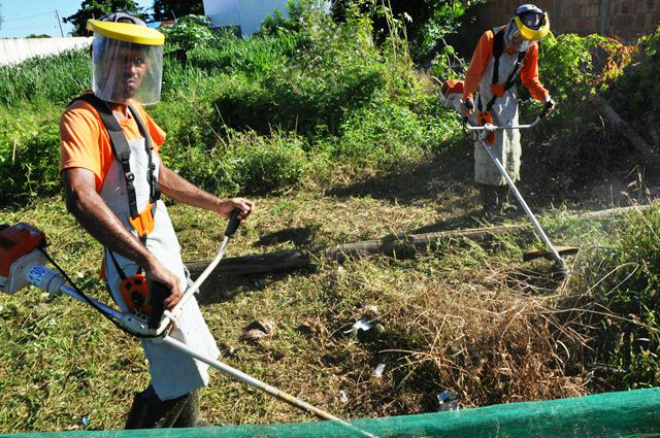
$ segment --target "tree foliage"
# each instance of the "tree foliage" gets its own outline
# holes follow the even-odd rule
[[[162,28],[162,33],[166,36],[166,41],[169,46],[174,46],[185,51],[191,50],[196,47],[209,43],[213,38],[213,32],[206,26],[211,23],[204,15],[190,15],[181,18],[175,25]]]
[[[115,12],[125,12],[137,16],[144,15],[138,13],[138,5],[136,1],[132,0],[83,0],[80,9],[73,15],[63,18],[64,23],[72,23],[74,27],[72,34],[74,36],[86,36],[87,32],[86,28],[87,20],[94,18],[99,18],[104,15]]]
[[[483,0],[338,0],[332,2],[332,15],[336,21],[344,21],[352,9],[356,8],[363,13],[371,13],[375,31],[381,38],[387,36],[391,31],[392,21],[402,23],[405,28],[405,34],[410,46],[411,51],[416,59],[421,59],[434,53],[438,44],[446,46],[443,40],[447,35],[456,32],[463,21],[470,7],[484,2]]]
[[[154,0],[153,7],[153,19],[159,21],[177,19],[186,15],[204,15],[204,10],[202,0],[189,0],[185,1],[177,0]]]

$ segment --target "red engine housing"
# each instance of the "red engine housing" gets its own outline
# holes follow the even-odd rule
[[[11,226],[6,225],[0,226],[0,277],[8,277],[10,272],[10,268],[17,260],[46,244],[46,237],[43,232],[25,223],[21,223]]]

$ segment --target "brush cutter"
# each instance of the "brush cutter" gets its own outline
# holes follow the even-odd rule
[[[551,105],[548,103],[541,114],[530,124],[524,125],[497,126],[491,123],[486,123],[482,126],[474,126],[469,123],[467,118],[464,119],[464,125],[468,130],[477,132],[477,141],[484,149],[488,154],[505,180],[521,206],[532,223],[538,235],[546,246],[549,252],[549,256],[553,258],[562,272],[567,272],[567,266],[560,254],[560,250],[554,246],[546,234],[507,172],[488,144],[486,138],[497,131],[516,129],[520,130],[533,128],[551,111]],[[562,253],[566,255],[576,253],[578,249],[573,247],[559,247]],[[547,256],[545,253],[537,252],[526,257],[527,260],[534,258]]]
[[[324,420],[329,420],[358,434],[370,438],[377,438],[372,434],[357,428],[350,423],[221,362],[200,354],[167,334],[171,325],[175,323],[184,306],[220,262],[229,242],[240,224],[238,217],[240,210],[236,208],[232,213],[222,244],[214,260],[188,289],[177,305],[170,311],[164,309],[163,301],[170,294],[164,285],[155,284],[151,290],[151,311],[146,319],[132,313],[125,313],[87,296],[74,284],[66,273],[45,251],[46,237],[43,232],[23,222],[13,226],[4,225],[0,226],[0,292],[12,294],[30,285],[53,294],[64,293],[94,308],[123,331],[140,338],[149,338],[154,342],[163,343],[200,361],[241,382],[247,384]],[[56,271],[45,266],[48,261],[58,270]]]

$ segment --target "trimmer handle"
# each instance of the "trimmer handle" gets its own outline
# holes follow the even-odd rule
[[[148,318],[148,327],[153,330],[158,329],[165,310],[165,305],[164,301],[171,295],[171,289],[159,282],[155,282],[150,282],[149,288],[150,312]]]
[[[232,212],[230,217],[229,222],[225,231],[225,237],[232,238],[236,232],[240,224],[239,215],[241,212],[241,208],[235,208]]]
[[[542,119],[546,117],[551,112],[555,105],[556,104],[552,101],[547,101],[545,104],[544,109],[540,115],[537,117],[540,119]]]

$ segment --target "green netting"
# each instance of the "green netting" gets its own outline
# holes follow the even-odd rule
[[[429,414],[358,420],[351,422],[355,427],[381,438],[391,437],[412,438],[561,438],[565,437],[584,438],[643,438],[660,437],[660,389],[646,389],[553,401],[517,403],[480,408]],[[36,433],[3,435],[1,437],[42,438],[66,437],[71,438],[127,438],[144,437],[193,438],[232,438],[263,437],[284,438],[365,437],[366,434],[330,422],[311,422],[256,426],[241,426],[159,430]]]

